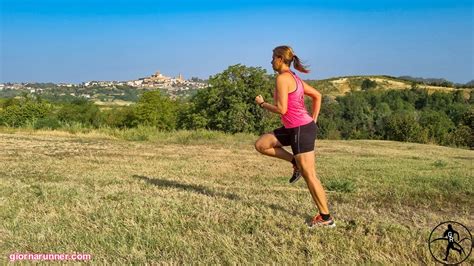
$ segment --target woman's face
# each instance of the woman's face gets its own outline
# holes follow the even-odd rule
[[[281,68],[282,60],[281,58],[277,57],[273,54],[271,63],[272,65],[272,67],[274,71],[278,71]]]

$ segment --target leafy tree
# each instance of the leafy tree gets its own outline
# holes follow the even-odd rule
[[[334,99],[326,96],[323,96],[322,104],[320,112],[318,119],[318,128],[319,126],[318,138],[336,139],[340,139],[341,137],[340,125],[343,124],[341,117],[342,113],[341,105]]]
[[[428,98],[427,108],[428,107],[434,110],[444,111],[450,106],[453,101],[453,93],[435,92]]]
[[[429,95],[427,90],[425,89],[419,89],[417,90],[413,90],[416,92],[417,96],[417,98],[414,104],[415,109],[419,110],[425,108],[428,104]]]
[[[51,129],[56,129],[60,128],[61,125],[57,118],[53,115],[49,116],[47,116],[40,118],[35,122],[34,127],[36,129],[40,129],[44,128]]]
[[[387,103],[383,102],[380,102],[375,106],[373,110],[374,114],[374,122],[375,132],[374,137],[377,138],[381,138],[384,136],[385,128],[385,122],[388,117],[392,114],[392,111]]]
[[[466,98],[465,100],[463,91],[459,90],[456,90],[453,95],[453,103],[459,103],[463,104],[466,103]]]
[[[262,133],[271,129],[278,125],[278,116],[270,113],[257,106],[254,101],[256,95],[260,94],[264,97],[265,101],[272,102],[272,93],[274,85],[274,80],[271,76],[267,75],[265,70],[261,68],[248,67],[239,64],[230,67],[221,73],[217,74],[209,79],[209,88],[201,90],[191,99],[191,103],[185,113],[185,118],[181,118],[185,128],[204,128],[234,133],[241,132],[255,132]]]
[[[20,105],[20,103],[21,103],[19,99],[11,97],[11,98],[6,99],[3,103],[2,106],[2,108],[6,108],[10,106],[16,105]]]
[[[389,116],[385,118],[385,138],[391,140],[402,141],[417,142],[421,142],[423,143],[427,141],[426,133],[417,122],[414,113],[410,112],[402,112],[400,113],[394,113]]]
[[[473,130],[469,127],[464,125],[460,125],[451,132],[448,134],[447,139],[444,143],[448,145],[462,146],[466,146],[470,148],[470,149],[474,149],[474,134]]]
[[[125,106],[123,107],[115,107],[110,110],[101,111],[101,123],[108,126],[112,127],[125,128],[129,128],[134,126],[134,124],[133,124],[136,120],[135,115],[134,117],[133,107]]]
[[[77,122],[82,124],[86,126],[91,126],[98,127],[100,123],[99,113],[100,111],[98,107],[93,103],[83,98],[76,98],[70,103],[64,104],[58,112],[57,116],[60,121],[65,122]]]
[[[428,109],[423,111],[420,115],[419,122],[422,127],[428,129],[429,137],[433,139],[435,143],[444,143],[448,134],[454,127],[453,123],[445,113]]]
[[[361,88],[364,91],[374,88],[376,88],[377,84],[377,82],[369,79],[365,79],[362,81]]]
[[[142,124],[156,127],[161,130],[170,130],[176,128],[176,120],[177,116],[176,111],[177,109],[176,102],[163,95],[160,91],[156,90],[157,91],[148,91],[142,94],[138,101],[138,103],[134,106],[133,113],[134,120],[129,123],[134,126]]]
[[[52,110],[51,105],[45,102],[39,102],[30,97],[25,93],[22,99],[14,99],[8,100],[4,103],[3,108],[0,112],[0,124],[15,127],[25,126],[28,122],[33,122],[48,115]]]
[[[447,108],[446,113],[451,121],[457,126],[461,124],[462,124],[464,115],[469,112],[469,105],[460,103],[455,103],[450,105],[448,109]]]
[[[345,121],[340,126],[343,139],[344,138],[353,138],[358,139],[367,138],[373,134],[375,130],[374,126],[372,113],[370,104],[364,96],[364,92],[351,92],[345,96],[336,98],[341,105],[342,113],[342,117]]]

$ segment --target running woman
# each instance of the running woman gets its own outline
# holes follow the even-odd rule
[[[335,223],[329,212],[327,201],[326,194],[319,180],[316,176],[315,165],[315,157],[314,150],[316,135],[318,129],[316,123],[320,110],[322,98],[321,93],[300,79],[290,68],[292,62],[295,69],[303,73],[309,73],[309,71],[295,54],[291,47],[287,46],[279,46],[274,49],[271,63],[274,71],[278,73],[276,80],[276,88],[274,94],[274,104],[266,102],[261,95],[256,96],[255,101],[262,108],[280,115],[283,126],[274,130],[273,132],[264,134],[255,142],[255,147],[257,151],[265,155],[275,157],[292,163],[293,167],[293,174],[288,183],[295,183],[302,175],[306,183],[319,212],[311,221],[309,225],[310,228],[321,226],[326,227],[334,227]],[[312,98],[312,116],[307,112],[304,102],[304,94]],[[282,146],[291,146],[293,154],[285,150]]]

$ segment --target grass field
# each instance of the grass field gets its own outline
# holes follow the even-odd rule
[[[308,230],[304,223],[317,212],[303,179],[294,185],[286,184],[291,172],[290,164],[257,154],[252,145],[257,136],[241,134],[235,136],[206,131],[165,133],[147,132],[94,131],[72,134],[68,132],[1,129],[0,134],[0,226],[1,263],[6,263],[10,253],[90,253],[93,263],[282,263],[348,263],[435,264],[428,248],[428,238],[432,229],[442,221],[452,220],[465,224],[474,234],[474,151],[437,146],[385,141],[317,141],[317,174],[328,191],[330,208],[337,222],[337,228]],[[472,254],[466,263],[473,265],[474,258]]]

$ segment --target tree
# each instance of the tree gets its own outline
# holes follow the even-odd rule
[[[318,134],[318,138],[336,139],[340,139],[341,137],[340,125],[342,125],[343,121],[341,118],[342,113],[341,106],[336,100],[326,96],[324,96],[322,102],[321,108],[317,123],[318,123],[319,130]]]
[[[435,140],[435,142],[443,144],[449,132],[454,128],[454,124],[444,112],[435,111],[428,109],[421,112],[419,120],[420,125],[424,128],[428,129],[429,137]]]
[[[418,142],[427,142],[426,134],[417,122],[414,113],[410,112],[402,112],[400,113],[394,113],[389,116],[385,118],[385,138],[391,140],[401,141]]]
[[[438,92],[433,92],[428,99],[427,107],[428,107],[434,110],[445,111],[450,105],[453,102],[454,94],[450,93]]]
[[[136,119],[134,115],[134,111],[133,107],[129,106],[124,106],[122,107],[114,107],[110,110],[101,111],[101,123],[108,126],[112,127],[125,128],[129,128],[134,126]]]
[[[357,139],[368,138],[373,134],[375,130],[373,120],[373,112],[371,111],[371,107],[369,103],[365,97],[366,94],[363,92],[351,92],[345,96],[336,98],[341,106],[341,114],[344,121],[340,126],[341,132],[343,138],[353,138]]]
[[[142,94],[137,103],[134,107],[133,111],[133,115],[135,120],[130,123],[135,126],[139,124],[142,124],[156,127],[161,130],[170,130],[176,128],[177,108],[177,103],[167,97],[163,96],[160,91],[156,90],[157,91],[148,91]]]
[[[0,124],[14,127],[18,127],[23,126],[30,122],[32,123],[39,119],[44,117],[51,113],[52,109],[51,105],[43,101],[37,101],[30,97],[26,93],[22,99],[10,99],[5,102],[3,106],[4,109],[0,111]]]
[[[377,86],[377,82],[375,81],[373,81],[369,79],[365,79],[362,81],[361,88],[364,92],[365,91],[376,87]]]
[[[383,102],[380,102],[375,106],[373,110],[374,114],[374,121],[375,133],[374,135],[378,137],[382,137],[384,135],[385,129],[385,122],[388,116],[389,117],[392,113],[392,111],[387,103]]]
[[[70,103],[64,104],[58,112],[58,119],[63,122],[77,122],[83,124],[81,125],[98,127],[100,123],[100,119],[99,115],[100,111],[98,107],[94,103],[87,100],[83,98],[76,98]]]
[[[231,66],[221,73],[217,74],[209,79],[209,87],[200,91],[191,99],[191,103],[184,112],[180,119],[182,124],[181,127],[194,129],[195,128],[205,128],[215,130],[219,130],[232,133],[243,132],[247,132],[262,133],[271,129],[278,125],[278,116],[270,113],[256,105],[254,101],[256,95],[260,94],[264,97],[265,101],[272,102],[272,94],[274,83],[273,77],[267,75],[265,70],[261,68],[247,67],[239,64]]]
[[[450,145],[461,146],[466,146],[470,148],[470,149],[474,149],[474,133],[470,127],[463,125],[461,125],[454,130],[448,134],[446,144]]]

